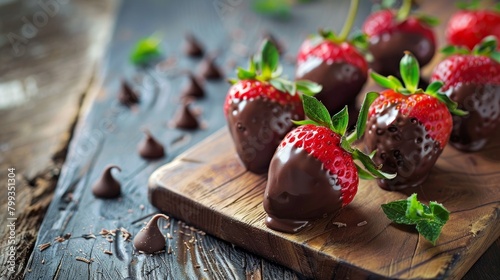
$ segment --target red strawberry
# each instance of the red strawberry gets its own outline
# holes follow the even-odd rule
[[[293,83],[280,78],[279,54],[275,46],[265,40],[259,59],[250,61],[250,68],[247,70],[238,68],[238,81],[234,81],[227,95],[224,106],[224,110],[229,130],[235,144],[236,150],[244,166],[250,171],[257,173],[262,173],[266,172],[273,154],[282,139],[294,126],[291,120],[303,119],[304,115],[301,99],[296,90],[306,94],[312,94],[322,89],[319,85],[306,81],[299,81]]]
[[[364,126],[358,127],[355,134],[348,138],[344,137],[348,124],[347,106],[331,119],[326,107],[313,97],[303,96],[304,109],[310,120],[295,123],[303,125],[289,132],[277,149],[272,159],[269,171],[264,200],[264,208],[268,215],[266,225],[272,229],[287,232],[297,232],[311,221],[320,218],[337,211],[351,202],[356,194],[360,175],[364,178],[378,176],[389,178],[394,177],[379,171],[374,165],[369,157],[358,150],[351,149],[350,144],[364,132]],[[366,113],[370,102],[375,98],[372,93],[366,98],[361,111],[365,117],[360,116],[361,120],[366,120]],[[355,164],[354,159],[360,160],[368,171],[361,169]],[[364,121],[358,123],[364,125]]]
[[[417,87],[419,79],[419,69],[418,62],[410,53],[406,53],[401,60],[401,76],[406,87],[395,77],[386,78],[376,73],[371,73],[372,78],[381,85],[391,89],[383,91],[370,107],[367,124],[367,131],[364,137],[364,143],[366,147],[366,152],[376,151],[374,162],[378,164],[383,164],[382,170],[386,172],[397,173],[396,179],[383,179],[378,180],[379,187],[389,190],[396,190],[419,185],[424,182],[449,139],[452,127],[452,119],[450,111],[456,114],[463,114],[464,112],[457,109],[457,104],[453,102],[443,94],[437,92],[443,84],[437,80],[428,86],[425,92]]]
[[[470,51],[485,38],[490,35],[493,35],[500,39],[500,11],[496,10],[479,10],[479,1],[474,1],[469,4],[463,4],[459,7],[463,9],[453,15],[448,22],[446,30],[446,38],[449,44],[454,45],[467,47]]]
[[[436,47],[436,42],[435,35],[431,27],[435,23],[434,19],[427,17],[417,17],[409,15],[411,7],[411,0],[404,0],[403,5],[398,12],[388,9],[378,11],[370,15],[366,20],[362,28],[363,32],[367,34],[369,39],[369,50],[373,56],[373,61],[370,66],[375,71],[383,75],[399,75],[399,62],[403,56],[403,52],[408,50],[413,53],[421,66],[424,66],[429,63],[434,55]]]
[[[483,148],[495,131],[500,128],[500,52],[496,52],[497,42],[494,37],[486,37],[484,41],[471,52],[458,51],[453,47],[448,47],[446,51],[459,54],[453,54],[437,65],[431,77],[431,81],[439,80],[445,83],[442,88],[451,99],[458,103],[459,107],[468,111],[470,115],[463,117],[453,115],[453,128],[450,140],[451,145],[463,151],[477,151]]]
[[[351,28],[354,21],[357,9],[358,1],[351,1],[350,14],[340,35],[338,37],[330,31],[320,31],[320,36],[316,35],[304,41],[299,50],[297,60],[296,78],[301,79],[307,79],[318,83],[322,85],[323,89],[316,97],[323,102],[331,114],[340,110],[347,104],[350,110],[354,110],[356,97],[366,82],[368,74],[368,66],[364,57],[357,48],[362,44],[363,37],[358,37],[350,42],[346,41],[347,36]],[[351,114],[354,118],[357,114]]]

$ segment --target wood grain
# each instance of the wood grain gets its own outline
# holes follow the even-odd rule
[[[266,175],[256,175],[246,171],[237,158],[229,135],[225,128],[211,137],[185,153],[169,164],[161,168],[152,175],[149,183],[151,203],[163,211],[169,213],[214,235],[264,257],[284,265],[306,276],[323,279],[337,277],[340,272],[351,277],[358,276],[409,279],[428,279],[461,278],[480,256],[500,235],[500,190],[497,185],[500,180],[500,145],[495,141],[482,152],[474,154],[464,154],[447,147],[427,180],[421,187],[409,189],[402,192],[387,192],[377,187],[374,181],[361,181],[358,193],[353,202],[335,216],[316,221],[314,225],[297,234],[285,234],[268,229],[264,224],[266,215],[261,204],[266,183]],[[414,191],[422,201],[440,201],[451,211],[451,217],[435,247],[410,228],[392,225],[381,210],[380,205],[398,199],[404,199]],[[332,222],[347,223],[347,228],[337,228]],[[366,226],[356,226],[363,221],[368,221]],[[495,139],[500,139],[499,132]]]

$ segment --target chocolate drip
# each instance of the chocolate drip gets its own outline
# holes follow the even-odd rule
[[[216,79],[221,79],[223,76],[220,69],[215,64],[215,58],[213,57],[207,57],[200,63],[199,70],[200,75],[207,79],[213,80]]]
[[[268,175],[268,180],[264,196],[264,208],[268,215],[266,221],[266,225],[270,228],[279,231],[290,233],[294,233],[299,231],[312,221],[336,212],[342,208],[342,197],[340,184],[338,185],[334,176],[330,176],[327,171],[323,169],[323,165],[319,160],[308,154],[305,150],[288,145],[277,151],[271,162]]]
[[[181,92],[181,96],[182,98],[191,97],[198,98],[202,98],[205,96],[205,92],[196,78],[193,74],[193,73],[189,72],[188,77],[189,78],[188,82]]]
[[[419,63],[420,67],[422,67],[429,63],[434,55],[435,51],[435,46],[429,39],[420,34],[414,33],[393,32],[371,37],[369,41],[369,50],[374,58],[370,66],[374,71],[384,76],[393,75],[399,78],[399,66],[401,58],[404,56],[404,51],[409,51],[415,56]]]
[[[139,143],[138,148],[138,152],[141,157],[145,159],[156,159],[161,158],[165,156],[165,153],[163,145],[156,140],[147,129],[144,132],[146,137]]]
[[[332,115],[338,112],[346,105],[348,105],[350,120],[350,125],[355,123],[358,112],[355,105],[357,96],[367,80],[367,74],[362,72],[360,69],[348,63],[339,63],[335,62],[331,63],[326,62],[319,58],[311,56],[309,59],[299,64],[296,73],[296,79],[307,79],[322,85],[323,87],[322,91],[315,95],[327,108]]]
[[[299,115],[291,106],[283,106],[277,103],[261,98],[256,98],[251,100],[242,100],[237,104],[233,104],[228,113],[228,117],[229,130],[235,144],[235,147],[240,159],[245,167],[250,171],[259,174],[266,172],[272,157],[279,144],[286,134],[294,127],[291,120],[299,120],[303,119],[303,115]]]
[[[96,181],[92,187],[92,191],[94,195],[99,198],[115,198],[119,196],[121,192],[121,186],[119,182],[115,179],[113,177],[110,171],[114,168],[118,169],[121,173],[121,169],[115,165],[108,165],[104,170],[100,178]]]
[[[425,181],[429,173],[442,151],[439,143],[435,142],[427,132],[424,126],[417,119],[408,117],[398,116],[394,118],[386,117],[382,118],[381,115],[388,116],[397,116],[397,110],[394,105],[386,108],[381,112],[369,118],[363,142],[366,146],[366,152],[370,153],[375,150],[377,151],[373,159],[376,164],[383,164],[382,171],[389,173],[397,173],[397,177],[391,180],[383,179],[378,179],[377,182],[380,187],[387,190],[397,190],[420,185]]]
[[[184,51],[186,55],[193,57],[201,57],[204,53],[203,47],[193,34],[187,34],[185,37],[186,41],[184,47]]]
[[[136,104],[140,101],[138,95],[125,80],[121,80],[121,88],[118,94],[118,99],[121,104],[128,106],[133,106],[131,105]]]
[[[189,107],[189,103],[183,103],[181,107],[178,110],[174,118],[174,124],[176,128],[187,129],[195,129],[199,128],[199,123],[195,116],[191,111]]]
[[[468,111],[468,115],[463,117],[453,116],[453,127],[450,139],[450,144],[460,150],[469,152],[473,151],[477,151],[483,148],[491,137],[500,126],[500,85],[487,85],[465,84],[460,84],[455,88],[448,92],[451,99],[455,101],[459,104],[459,108]]]
[[[161,217],[167,220],[170,218],[162,214],[158,214],[153,216],[146,226],[144,227],[138,232],[133,241],[134,247],[139,251],[149,254],[156,253],[165,250],[166,243],[165,238],[160,230],[158,226],[158,221]]]

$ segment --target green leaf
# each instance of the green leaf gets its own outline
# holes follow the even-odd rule
[[[368,50],[369,44],[368,35],[364,33],[360,32],[356,32],[351,38],[350,43],[357,49],[362,52],[366,52]]]
[[[360,179],[367,180],[371,180],[376,179],[373,175],[361,168],[359,165],[355,164],[356,167],[358,172],[358,176]]]
[[[405,200],[400,200],[389,203],[382,206],[384,212],[389,219],[396,223],[399,223],[411,225],[415,224],[418,232],[425,238],[434,244],[439,236],[444,225],[449,220],[449,212],[442,204],[435,202],[430,202],[428,207],[417,200],[417,195],[414,193]]]
[[[375,82],[381,86],[385,88],[396,90],[397,90],[398,86],[398,85],[393,82],[392,80],[377,73],[371,70],[370,75]]]
[[[404,89],[403,85],[399,79],[394,76],[390,75],[387,78],[394,84],[397,89],[397,91],[401,90],[403,87]]]
[[[414,56],[410,52],[406,52],[400,62],[400,73],[406,88],[411,92],[415,92],[417,90],[420,76],[420,70],[418,62]]]
[[[282,18],[286,18],[290,17],[291,13],[291,5],[290,1],[286,0],[252,0],[252,7],[255,12],[266,15]]]
[[[480,8],[480,0],[472,0],[470,1],[461,1],[456,4],[456,5],[459,9],[466,10],[476,10]]]
[[[304,125],[312,124],[313,125],[318,125],[318,123],[314,121],[310,120],[302,120],[298,121],[292,120],[292,124],[293,122],[294,124],[299,126]]]
[[[445,104],[450,112],[451,113],[458,116],[464,116],[468,115],[468,112],[458,109],[458,104],[449,98],[446,94],[438,92],[435,93],[431,92],[426,92],[426,94],[427,94],[434,97],[440,101],[441,103]]]
[[[440,81],[435,81],[428,85],[428,86],[425,92],[430,93],[436,93],[440,90],[443,85],[444,84]]]
[[[261,55],[260,59],[261,67],[262,75],[265,77],[271,77],[273,72],[276,70],[279,64],[279,53],[276,47],[273,43],[268,40],[265,40],[262,45],[260,55]]]
[[[335,114],[332,118],[333,131],[338,134],[342,136],[345,135],[348,126],[349,118],[348,112],[348,108],[346,105],[342,110]]]
[[[323,126],[327,127],[333,130],[333,127],[328,110],[326,108],[321,102],[314,97],[311,97],[307,95],[302,96],[304,111],[307,117]]]
[[[358,117],[355,130],[356,134],[356,140],[359,140],[364,134],[366,128],[366,124],[367,122],[369,109],[371,105],[379,95],[377,92],[368,92],[365,96],[364,100],[361,107]]]
[[[144,65],[157,58],[161,55],[161,51],[159,49],[160,40],[155,37],[148,37],[140,40],[136,43],[130,55],[131,62],[135,65]]]
[[[500,63],[500,52],[494,51],[496,52],[494,52],[490,55],[490,59],[491,58],[499,63]]]
[[[296,86],[298,91],[306,95],[312,96],[318,93],[322,90],[322,86],[320,84],[307,80],[297,80],[299,81],[295,81]]]
[[[418,15],[417,18],[422,22],[428,25],[429,26],[434,27],[438,26],[440,22],[438,18],[427,15],[425,15],[421,14],[423,15]]]
[[[237,70],[237,75],[238,79],[243,80],[248,80],[255,79],[256,75],[256,73],[254,72],[252,72],[241,67],[238,67]]]
[[[285,92],[287,92],[287,89],[282,79],[276,78],[278,79],[273,79],[269,81],[271,85],[280,91]]]
[[[434,245],[435,245],[438,238],[444,225],[444,224],[438,221],[420,220],[416,222],[416,228],[419,233],[426,239],[432,243]]]
[[[354,149],[352,153],[352,157],[360,161],[366,169],[369,172],[377,178],[388,179],[392,179],[396,177],[396,174],[391,174],[384,172],[380,170],[381,166],[376,166],[375,164],[370,157],[359,150],[358,149]]]
[[[429,207],[431,212],[437,220],[438,220],[443,224],[445,224],[449,219],[450,212],[440,203],[434,202],[436,201],[432,201],[429,203]]]
[[[485,55],[487,56],[492,53],[496,51],[498,43],[497,40],[498,39],[494,36],[486,36],[480,43],[475,46],[472,52],[473,54],[480,55]]]
[[[226,80],[228,81],[227,82],[232,85],[236,84],[238,81],[237,79],[230,78]]]
[[[383,210],[383,211],[389,219],[395,223],[399,224],[414,225],[416,222],[413,220],[406,217],[407,204],[407,200],[397,200],[399,201],[394,201],[386,204],[382,204],[381,206]]]

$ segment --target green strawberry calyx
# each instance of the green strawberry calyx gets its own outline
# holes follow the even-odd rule
[[[365,179],[370,179],[379,178],[390,179],[394,178],[397,174],[389,174],[381,171],[381,165],[377,166],[372,160],[372,155],[366,155],[358,149],[352,147],[352,142],[357,139],[361,138],[366,128],[366,121],[369,107],[378,96],[376,92],[370,92],[365,97],[356,126],[355,132],[348,136],[346,135],[349,119],[347,105],[331,118],[327,109],[319,100],[314,97],[303,95],[303,102],[304,112],[309,119],[300,121],[292,121],[298,125],[305,125],[309,124],[326,127],[330,129],[341,137],[341,147],[346,151],[352,155],[353,159],[358,160],[364,168],[355,163],[360,178]]]
[[[485,56],[489,57],[499,63],[500,63],[500,53],[497,49],[498,45],[498,40],[495,36],[491,35],[484,38],[481,42],[476,45],[472,51],[467,48],[460,46],[456,46],[452,45],[444,47],[441,52],[447,56],[456,54]]]
[[[400,23],[405,21],[412,13],[412,0],[403,0],[400,8],[396,12],[396,21]],[[439,20],[435,17],[419,13],[415,13],[414,15],[419,21],[424,23],[429,26],[434,27],[439,25]],[[392,9],[395,8],[397,1],[395,0],[382,0],[381,3],[373,6],[375,11],[378,10]]]
[[[417,59],[409,51],[405,51],[405,54],[400,62],[400,73],[403,83],[397,78],[392,75],[385,77],[373,71],[370,72],[370,75],[375,82],[381,86],[395,91],[404,95],[419,94],[427,94],[437,99],[447,106],[448,110],[453,114],[459,116],[466,116],[468,113],[462,110],[458,109],[458,104],[450,99],[445,93],[439,92],[443,85],[443,82],[439,81],[435,81],[428,85],[424,92],[424,90],[418,87],[420,76],[420,68]]]
[[[460,1],[456,3],[456,7],[462,10],[475,11],[482,9],[480,4],[481,2],[481,0],[473,0],[469,1]],[[493,7],[491,10],[498,12],[500,12],[500,3],[496,3],[498,4],[493,5]],[[487,10],[490,7],[486,7]]]
[[[418,232],[426,239],[435,245],[443,227],[448,220],[450,212],[441,204],[434,201],[429,202],[428,206],[418,201],[416,192],[406,199],[394,201],[381,205],[383,211],[391,221],[398,224],[415,225]]]
[[[265,40],[262,45],[259,53],[252,58],[250,58],[248,69],[240,67],[237,68],[237,75],[238,79],[230,79],[229,82],[234,85],[238,80],[256,80],[264,82],[268,82],[275,88],[283,92],[286,92],[293,96],[295,95],[297,91],[305,95],[314,95],[322,90],[322,86],[309,80],[298,80],[293,82],[281,77],[283,69],[279,62],[279,53],[275,45],[268,40]]]

